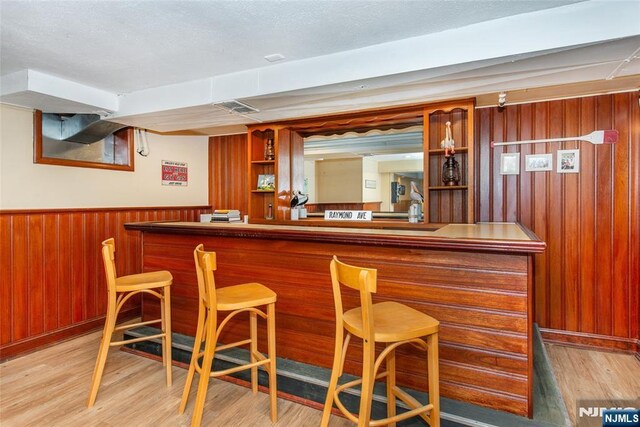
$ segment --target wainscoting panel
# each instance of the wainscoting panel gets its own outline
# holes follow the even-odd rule
[[[160,220],[198,221],[200,212],[209,211],[207,207],[162,207],[158,208],[145,208],[57,210],[0,210],[0,359],[4,359],[100,326],[106,309],[106,287],[100,250],[100,242],[110,237],[116,238],[116,259],[118,275],[141,272],[142,250],[138,232],[125,231],[123,224],[129,222]],[[126,314],[131,316],[139,313],[139,305],[133,303]]]
[[[209,202],[213,209],[239,209],[242,215],[248,214],[247,183],[247,135],[242,133],[237,135],[219,136],[209,138],[209,169],[210,173]]]
[[[503,109],[489,108],[476,110],[477,183],[477,218],[481,221],[519,221],[532,230],[548,244],[546,252],[535,257],[535,318],[546,340],[638,352],[639,331],[640,242],[640,111],[637,92],[619,94],[510,106]],[[578,141],[490,148],[491,142],[585,135],[597,129],[616,129],[621,135],[616,145],[596,145]],[[557,151],[563,149],[580,149],[580,173],[556,173]],[[525,172],[525,155],[535,153],[553,153],[554,170],[547,172]],[[500,153],[520,153],[520,175],[500,176]]]

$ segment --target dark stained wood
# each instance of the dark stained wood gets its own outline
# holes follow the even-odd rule
[[[405,249],[398,248],[399,236],[367,237],[368,232],[354,233],[345,239],[337,235],[345,234],[305,228],[296,233],[282,229],[256,232],[257,227],[232,227],[230,232],[219,232],[220,228],[209,228],[198,234],[204,227],[180,228],[166,224],[161,228],[150,224],[126,224],[129,229],[144,230],[144,269],[150,271],[163,268],[172,272],[174,283],[172,290],[172,321],[175,332],[195,334],[197,288],[192,252],[197,244],[204,243],[206,249],[217,252],[216,284],[220,287],[251,281],[261,282],[278,293],[277,314],[277,349],[279,356],[329,368],[333,360],[334,314],[328,265],[333,254],[351,264],[364,265],[379,269],[379,283],[375,301],[396,300],[438,318],[441,323],[440,373],[442,395],[522,415],[531,415],[531,398],[532,374],[529,363],[532,359],[531,332],[531,254],[544,248],[533,241],[527,250],[517,245],[510,251],[504,242],[467,242],[467,247],[451,238],[449,247],[435,238],[428,243],[404,241]],[[425,389],[426,361],[409,347],[398,349],[398,376],[401,383],[417,389]],[[357,373],[361,368],[361,345],[354,342],[345,362],[346,372]],[[229,324],[221,342],[238,339],[246,328],[245,318]],[[159,305],[146,298],[143,302],[143,318],[151,318],[159,314]],[[346,310],[359,304],[358,294],[347,291],[343,297]],[[264,326],[260,325],[258,333],[264,335]],[[493,250],[486,247],[495,243]]]
[[[639,289],[640,285],[640,207],[640,110],[637,92],[511,106],[502,109],[486,108],[476,110],[476,129],[478,221],[518,221],[535,232],[548,246],[545,252],[535,256],[535,319],[542,328],[545,340],[637,352],[640,341]],[[618,144],[597,146],[584,142],[555,143],[489,148],[490,142],[534,138],[565,137],[587,134],[598,129],[617,129],[620,135]],[[559,174],[554,172],[558,149],[580,149],[580,172],[576,174]],[[521,152],[521,174],[514,179],[499,176],[499,153],[508,152]],[[546,172],[525,172],[524,155],[532,153],[554,153],[554,171]]]
[[[424,130],[423,134],[425,182],[424,186],[425,204],[425,222],[442,223],[475,223],[474,185],[475,175],[474,171],[475,163],[474,132],[474,109],[475,101],[471,99],[425,105],[424,114]],[[451,122],[451,131],[456,149],[455,157],[458,162],[461,176],[461,180],[458,187],[451,188],[443,187],[442,176],[442,168],[445,161],[444,150],[440,149],[440,143],[445,138],[446,122]]]
[[[469,251],[473,250],[512,253],[542,253],[545,249],[545,243],[539,240],[534,235],[535,240],[512,240],[469,238],[461,238],[430,236],[426,237],[420,233],[402,234],[373,234],[364,229],[354,229],[344,232],[335,233],[331,228],[285,227],[272,229],[235,224],[231,227],[203,227],[197,223],[189,224],[149,223],[129,223],[124,225],[127,230],[147,231],[162,234],[176,234],[180,235],[186,233],[205,236],[234,237],[240,236],[260,239],[275,240],[286,239],[298,241],[306,241],[368,245],[379,245],[393,247],[418,248],[432,248]]]
[[[0,211],[0,311],[0,359],[6,359],[58,340],[68,338],[102,325],[106,306],[106,287],[100,252],[100,241],[112,236],[116,237],[118,274],[128,274],[141,271],[141,241],[138,232],[124,230],[123,223],[145,218],[175,220],[180,219],[193,221],[209,207],[185,207],[181,208],[129,208],[41,210],[34,211],[24,210]],[[125,310],[132,316],[140,312],[139,302],[132,301]]]
[[[0,216],[0,242],[6,242],[0,245],[0,285],[0,313],[6,313],[6,315],[0,317],[0,347],[12,341],[12,292],[13,282],[12,277],[13,269],[12,271],[13,260],[11,248],[13,247],[12,240],[12,220],[10,217]]]
[[[247,134],[218,136],[209,138],[209,169],[210,173],[209,202],[213,209],[239,209],[243,215],[248,213],[247,193],[248,189],[247,176]],[[143,217],[142,221],[148,220]]]

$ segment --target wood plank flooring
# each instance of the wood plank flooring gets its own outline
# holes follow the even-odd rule
[[[85,405],[101,332],[97,332],[0,364],[0,423],[1,427],[46,426],[189,426],[195,398],[195,385],[185,414],[178,416],[177,411],[186,375],[186,369],[174,367],[174,386],[166,388],[164,374],[159,362],[113,349],[110,353],[96,404],[91,410]],[[576,400],[604,398],[619,399],[640,398],[640,362],[631,355],[600,352],[547,344],[547,350],[573,425],[576,421]],[[255,396],[247,388],[215,379],[211,379],[202,424],[214,426],[270,426],[268,396],[262,392]],[[279,398],[279,421],[273,426],[318,426],[321,418],[320,411]],[[333,415],[331,422],[332,427],[351,426],[345,419]]]
[[[603,352],[569,347],[551,344],[547,344],[546,348],[571,420],[572,424],[576,426],[577,401],[582,399],[595,400],[600,399],[627,400],[640,399],[640,361],[630,354]]]
[[[187,370],[177,367],[173,369],[173,387],[167,388],[161,363],[111,348],[95,406],[88,410],[86,403],[101,331],[71,340],[37,352],[0,364],[0,423],[1,427],[48,426],[190,426],[197,382],[193,386],[190,400],[184,415],[177,414]],[[278,398],[279,421],[275,424],[270,423],[268,394],[253,395],[248,388],[211,378],[202,422],[204,426],[319,426],[321,411]],[[335,427],[352,425],[342,418],[333,415],[331,425]]]

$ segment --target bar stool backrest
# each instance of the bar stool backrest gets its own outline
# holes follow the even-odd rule
[[[116,285],[116,281],[117,273],[116,275],[115,254],[115,242],[113,238],[109,238],[102,242],[102,251],[103,261],[105,272],[108,291],[111,295],[112,291],[115,295]]]
[[[216,253],[204,251],[203,244],[199,244],[194,251],[194,259],[196,267],[196,271],[200,298],[205,307],[215,310],[216,304],[216,298],[214,274],[213,273],[217,268],[216,257]]]
[[[352,289],[359,291],[362,313],[363,329],[364,335],[372,339],[373,335],[372,301],[371,294],[377,291],[377,269],[359,267],[346,264],[340,261],[335,255],[331,262],[330,267],[336,316],[336,330],[340,337],[342,336],[343,324],[343,316],[344,312],[342,303],[340,283]]]

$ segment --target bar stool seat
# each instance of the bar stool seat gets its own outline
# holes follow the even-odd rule
[[[373,324],[375,325],[374,338],[375,342],[394,342],[404,340],[408,340],[433,334],[438,332],[439,322],[430,316],[404,305],[396,302],[383,302],[372,305],[373,317]],[[362,310],[359,306],[344,313],[344,326],[350,333],[360,338],[364,338],[364,334],[362,322]]]
[[[384,425],[395,426],[396,422],[418,415],[433,427],[440,427],[439,402],[438,341],[439,321],[406,305],[395,302],[384,302],[373,304],[371,295],[377,291],[377,270],[349,265],[341,262],[334,256],[330,266],[336,318],[336,334],[333,365],[320,427],[328,426],[333,404],[351,421],[362,427],[372,427]],[[420,402],[396,385],[396,348],[408,344],[426,351],[427,355],[429,402],[425,404]],[[363,342],[362,377],[338,386],[338,380],[342,376],[348,347],[352,336],[361,338]],[[386,378],[387,410],[387,418],[370,420],[375,380]],[[359,414],[352,414],[344,405],[340,399],[340,392],[361,385]],[[360,306],[344,312],[341,294],[341,284],[360,293]],[[396,399],[403,401],[410,410],[400,414],[396,414]],[[376,343],[386,343],[384,350],[376,357]],[[385,371],[380,369],[384,363]],[[345,339],[344,330],[348,332]]]
[[[272,290],[259,283],[248,283],[216,289],[217,310],[222,311],[230,311],[245,308],[271,304],[276,302],[277,296]]]
[[[191,427],[200,426],[210,377],[222,376],[245,370],[251,370],[251,387],[254,394],[258,392],[258,367],[262,366],[267,372],[269,380],[271,422],[277,422],[276,348],[275,343],[275,306],[277,294],[260,283],[248,283],[216,289],[213,272],[217,269],[215,252],[205,252],[201,243],[194,251],[199,297],[199,305],[197,326],[191,360],[178,413],[182,414],[186,407],[195,373],[200,375],[192,419]],[[245,312],[249,313],[249,338],[228,344],[218,344],[218,338],[228,321],[235,316]],[[216,351],[249,345],[249,362],[230,368],[216,371],[212,370]],[[257,316],[267,320],[267,357],[258,351],[257,332]],[[218,325],[218,312],[228,312],[222,320]],[[266,313],[258,307],[266,306]],[[201,350],[204,341],[204,351]]]
[[[94,371],[87,406],[92,407],[95,402],[106,362],[108,351],[111,346],[119,346],[130,343],[160,338],[162,342],[162,359],[166,372],[166,385],[171,387],[172,381],[171,320],[170,299],[170,288],[173,278],[169,271],[156,271],[117,277],[115,263],[115,240],[111,238],[102,242],[102,254],[106,277],[108,294],[108,301],[105,324]],[[135,323],[131,323],[116,327],[117,316],[127,300],[139,293],[146,293],[159,298],[160,302],[161,315],[159,319],[149,320]],[[113,332],[129,329],[156,323],[161,323],[161,333],[147,336],[112,342]]]
[[[168,271],[155,271],[153,272],[149,272],[117,277],[115,282],[118,292],[124,292],[137,290],[150,289],[167,286],[171,285],[173,279],[171,273]]]

